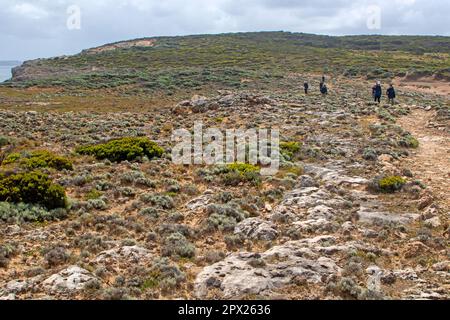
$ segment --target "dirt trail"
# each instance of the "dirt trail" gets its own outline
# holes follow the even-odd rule
[[[426,127],[433,116],[433,112],[427,112],[421,109],[414,109],[408,116],[403,117],[398,120],[398,124],[411,133],[419,140],[420,144],[419,148],[413,152],[412,156],[406,160],[410,169],[429,187],[440,204],[444,206],[446,210],[450,210],[450,137],[448,133],[432,128]]]
[[[432,94],[443,95],[450,96],[450,84],[448,81],[444,81],[436,80],[432,78],[423,78],[415,80],[407,80],[403,78],[396,78],[392,81],[396,87],[400,87],[405,90]]]

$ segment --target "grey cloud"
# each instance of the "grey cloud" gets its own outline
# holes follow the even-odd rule
[[[450,25],[447,15],[450,10],[450,2],[446,0],[362,0],[358,1],[336,0],[189,0],[62,0],[53,1],[43,0],[28,1],[24,0],[0,0],[0,59],[26,59],[76,53],[86,48],[110,42],[148,36],[231,32],[244,31],[279,30],[337,35],[352,34],[433,34],[450,35]],[[82,30],[71,30],[66,29],[67,7],[74,4],[79,5],[82,13]],[[369,30],[366,25],[367,17],[367,7],[375,4],[381,8],[382,18],[382,28],[378,30]]]

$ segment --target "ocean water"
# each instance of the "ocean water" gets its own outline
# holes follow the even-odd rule
[[[0,63],[0,82],[6,81],[6,80],[10,79],[12,75],[11,72],[12,68],[13,68],[17,65],[1,65]]]

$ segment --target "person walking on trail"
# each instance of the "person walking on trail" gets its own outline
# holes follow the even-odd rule
[[[304,90],[305,94],[308,94],[309,85],[308,82],[305,81],[304,84]]]
[[[393,86],[393,84],[390,84],[389,88],[388,88],[386,93],[388,97],[389,101],[389,104],[390,102],[392,106],[393,105],[395,104],[396,93],[395,90]]]
[[[322,95],[327,95],[328,93],[328,89],[326,85],[324,83],[321,88],[321,91]]]
[[[372,89],[372,92],[374,99],[375,102],[381,103],[382,89],[380,81],[378,81],[374,86]]]
[[[320,92],[322,92],[322,89],[325,84],[322,80],[319,85],[320,87]]]

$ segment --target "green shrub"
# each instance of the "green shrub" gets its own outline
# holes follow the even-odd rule
[[[394,192],[399,190],[405,185],[406,181],[406,180],[401,177],[397,176],[389,176],[380,180],[379,183],[380,189],[385,192]]]
[[[232,234],[230,235],[226,235],[224,238],[224,242],[225,242],[228,249],[231,250],[242,247],[244,245],[245,239],[241,234]]]
[[[174,208],[175,204],[171,196],[166,195],[148,194],[142,194],[140,197],[140,201],[147,204],[151,204],[159,208],[169,210]]]
[[[5,202],[0,202],[0,220],[7,221],[13,221],[17,223],[24,222],[33,222],[40,221],[38,222],[53,220],[56,218],[64,218],[68,212],[64,209],[57,209],[49,211],[45,208],[38,205],[28,204],[22,203],[16,204]]]
[[[259,167],[256,166],[251,164],[241,163],[235,163],[227,165],[227,169],[231,171],[237,171],[237,172],[245,174],[246,173],[259,173]]]
[[[282,155],[286,156],[290,159],[292,159],[301,149],[301,143],[297,142],[281,142],[280,145],[280,150]]]
[[[153,289],[159,287],[166,290],[175,288],[185,281],[186,277],[184,273],[179,269],[177,265],[171,263],[168,258],[157,258],[152,264],[149,270],[148,276],[140,288],[144,291],[148,289]]]
[[[392,193],[401,190],[404,185],[406,184],[406,180],[399,176],[387,176],[383,177],[376,177],[372,182],[369,187],[374,191],[381,192]]]
[[[207,222],[208,227],[222,231],[228,232],[229,231],[233,231],[238,222],[237,222],[236,218],[223,215],[221,215],[214,213],[208,217]]]
[[[102,192],[101,192],[94,188],[87,193],[85,197],[86,200],[94,200],[98,199],[102,196]]]
[[[208,227],[222,231],[233,231],[237,223],[242,221],[248,217],[248,213],[244,211],[238,206],[234,202],[229,204],[222,205],[218,204],[212,204],[207,207],[206,213],[208,214],[208,218],[206,222]]]
[[[19,158],[20,160],[21,156],[20,153],[12,153],[8,155],[3,162],[3,164],[10,164],[16,162]]]
[[[53,168],[57,170],[73,170],[73,166],[71,161],[64,157],[56,155],[46,150],[39,151],[35,151],[30,154],[25,155],[18,153],[12,153],[5,159],[4,164],[10,164],[15,162],[20,161],[20,165],[28,169],[47,168]]]
[[[403,147],[410,148],[418,148],[419,146],[419,142],[417,139],[410,135],[407,135],[407,136],[403,138],[399,141],[399,145]]]
[[[10,139],[8,137],[1,135],[0,136],[0,148],[9,144],[10,144]]]
[[[0,268],[4,268],[7,269],[10,261],[13,256],[17,255],[18,251],[17,249],[18,249],[16,245],[13,245],[5,243],[5,244],[0,245]]]
[[[368,147],[363,150],[363,157],[365,160],[372,161],[376,161],[378,159],[378,155],[377,151],[369,147]]]
[[[195,246],[187,240],[185,236],[177,232],[178,233],[173,233],[168,236],[164,241],[162,248],[162,256],[177,256],[183,258],[193,258],[195,255]]]
[[[111,161],[118,162],[124,161],[126,160],[131,161],[137,158],[146,156],[150,159],[156,158],[160,158],[165,151],[155,143],[147,138],[137,137],[125,137],[127,138],[115,139],[103,144],[87,146],[83,146],[76,149],[76,152],[83,155],[91,155],[100,160],[107,159]]]
[[[45,168],[50,167],[48,168],[53,168],[57,170],[73,170],[73,165],[71,161],[64,157],[59,156],[52,153],[46,150],[41,150],[43,151],[38,151],[32,152],[30,156],[26,158],[21,161],[24,166],[30,169]]]
[[[395,118],[391,113],[384,109],[379,108],[377,111],[377,114],[380,119],[390,122],[395,122]]]
[[[157,209],[152,207],[148,207],[139,211],[139,214],[145,216],[156,219],[160,218],[159,217],[159,213]]]
[[[251,164],[239,163],[233,163],[221,168],[222,179],[224,184],[231,186],[236,186],[241,183],[250,182],[254,184],[260,184],[260,171],[259,167]]]
[[[0,201],[3,201],[15,203],[24,203],[41,205],[49,209],[63,208],[67,207],[67,199],[64,189],[59,185],[53,183],[48,176],[38,171],[33,172],[19,173],[7,176],[0,173]]]

